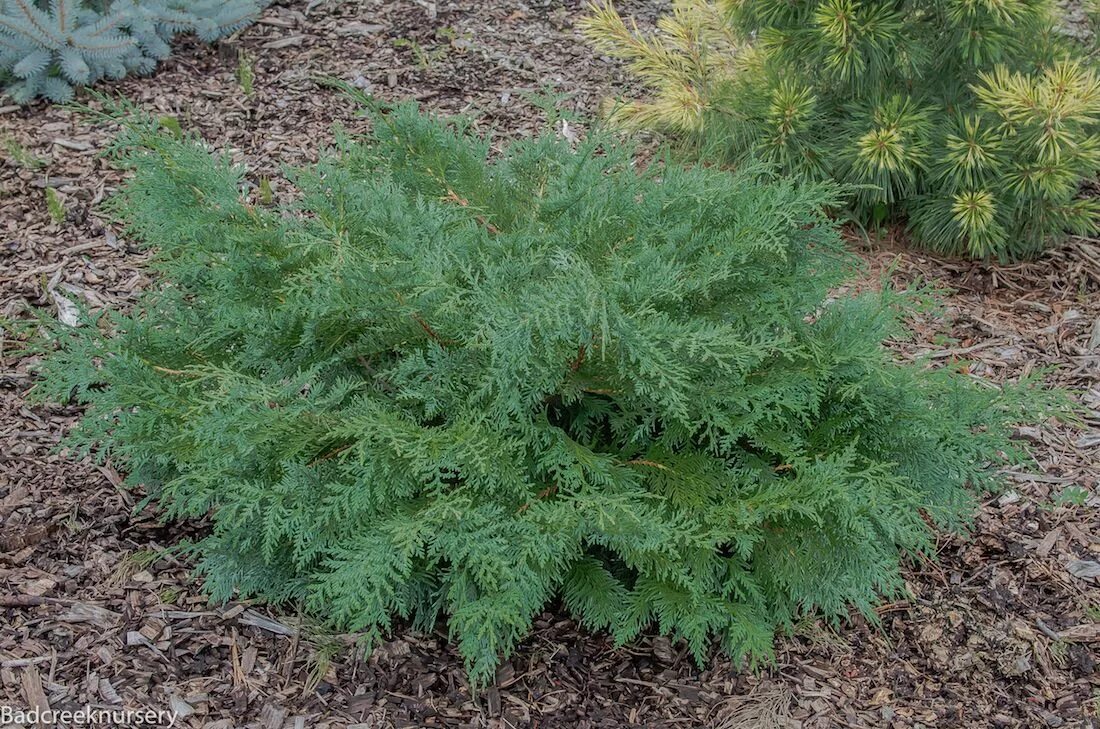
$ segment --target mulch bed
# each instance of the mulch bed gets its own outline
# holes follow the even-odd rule
[[[1100,710],[1100,563],[1100,241],[1077,239],[1034,262],[1006,267],[944,260],[895,247],[891,241],[851,242],[868,263],[867,281],[932,282],[948,290],[943,318],[917,317],[914,340],[896,344],[900,356],[924,355],[997,382],[1053,366],[1044,380],[1072,388],[1090,414],[1076,427],[1052,422],[1018,430],[1036,460],[1030,472],[1007,472],[1008,491],[983,503],[971,535],[942,535],[937,560],[909,566],[910,599],[880,606],[877,626],[858,616],[840,627],[808,619],[777,644],[776,663],[754,674],[719,657],[700,669],[680,646],[658,636],[616,649],[607,635],[585,633],[551,605],[489,690],[472,692],[444,633],[401,632],[368,656],[350,635],[328,635],[293,611],[240,603],[209,605],[185,560],[164,549],[203,532],[203,523],[164,525],[108,466],[56,453],[58,443],[80,414],[72,408],[27,406],[31,359],[20,355],[11,326],[37,307],[59,313],[80,298],[96,307],[125,307],[148,281],[140,254],[96,209],[122,179],[99,155],[113,133],[112,126],[58,107],[0,108],[0,326],[0,634],[0,704],[62,708],[129,706],[176,710],[191,727],[714,727],[718,729],[862,727],[1096,727]],[[278,165],[312,162],[330,139],[333,123],[360,128],[353,106],[319,80],[335,76],[387,99],[414,98],[430,108],[475,115],[479,126],[510,136],[531,134],[542,122],[528,94],[548,89],[566,93],[565,106],[593,116],[601,100],[627,83],[617,65],[593,55],[572,29],[583,8],[577,0],[364,1],[274,5],[258,23],[215,49],[185,39],[154,76],[99,88],[124,94],[159,116],[171,116],[262,174],[278,179]],[[665,3],[635,0],[619,6],[650,24]],[[240,53],[255,73],[253,94],[246,94],[237,78]],[[45,188],[55,188],[64,205],[64,220],[54,221],[47,208]]]

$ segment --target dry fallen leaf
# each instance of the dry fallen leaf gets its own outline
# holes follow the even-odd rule
[[[181,719],[185,719],[195,713],[194,707],[183,699],[174,694],[169,694],[169,705],[171,710]]]
[[[67,610],[58,616],[58,621],[64,623],[73,623],[88,622],[104,628],[113,625],[122,617],[117,613],[99,606],[87,603],[77,602],[69,606]]]
[[[285,37],[265,43],[261,47],[265,49],[279,49],[301,45],[305,38],[305,36],[300,34]]]
[[[1100,578],[1100,563],[1092,560],[1072,560],[1067,565],[1067,570],[1073,575],[1079,578]]]
[[[28,595],[39,597],[44,596],[56,587],[58,583],[50,578],[40,578],[28,583],[24,587],[24,592]]]
[[[50,295],[56,305],[58,319],[61,323],[71,327],[79,326],[80,322],[79,317],[79,310],[75,304],[71,300],[60,294],[55,290],[51,290]]]

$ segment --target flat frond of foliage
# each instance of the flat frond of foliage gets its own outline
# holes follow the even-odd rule
[[[1028,386],[1001,388],[952,370],[897,363],[882,341],[902,334],[907,295],[888,292],[835,294],[854,266],[822,208],[837,201],[828,184],[799,184],[748,168],[738,172],[656,163],[640,171],[630,149],[598,134],[575,144],[551,135],[512,144],[498,154],[462,126],[401,106],[373,116],[373,132],[362,140],[341,136],[329,159],[291,174],[295,202],[276,207],[259,202],[244,169],[152,119],[131,118],[116,151],[135,174],[112,204],[132,235],[152,246],[160,281],[130,310],[51,329],[57,350],[44,360],[40,399],[86,403],[87,413],[69,444],[112,460],[172,518],[212,516],[213,531],[197,548],[207,589],[219,600],[237,594],[300,602],[331,623],[378,639],[402,620],[426,628],[444,618],[475,680],[487,681],[550,600],[559,599],[586,627],[609,631],[620,644],[654,629],[684,641],[700,662],[714,646],[749,663],[768,659],[775,632],[816,611],[836,621],[902,589],[898,561],[931,546],[929,522],[962,526],[993,465],[1021,457],[1008,425],[1035,417],[1051,398]]]
[[[810,180],[836,180],[858,191],[848,203],[856,217],[869,227],[893,220],[907,224],[919,244],[949,254],[1001,260],[1033,256],[1068,233],[1089,234],[1098,229],[1100,205],[1078,197],[1082,182],[1095,178],[1100,166],[1098,77],[1085,48],[1058,36],[1053,5],[1046,0],[900,2],[892,4],[847,0],[677,0],[654,34],[646,35],[626,23],[609,3],[594,4],[580,28],[600,51],[619,57],[650,88],[650,99],[614,104],[610,116],[617,125],[668,132],[685,140],[696,158],[733,165],[764,159],[786,173]]]

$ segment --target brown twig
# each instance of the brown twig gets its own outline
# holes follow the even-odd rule
[[[641,465],[656,468],[662,470],[670,470],[669,467],[661,463],[645,459],[633,459],[625,462],[628,465]]]
[[[46,597],[30,595],[8,595],[6,596],[0,596],[0,608],[17,608],[34,607],[49,604],[54,604],[63,603],[66,601]]]
[[[446,343],[422,317],[418,314],[414,313],[413,318],[428,335],[441,346],[445,347]]]
[[[423,318],[419,313],[413,312],[411,315],[412,319],[435,341],[442,347],[446,347],[448,342],[441,337]],[[395,292],[396,299],[401,306],[405,305],[405,300],[400,292]]]
[[[541,500],[555,493],[556,493],[558,487],[556,483],[539,492],[536,497],[536,500]],[[516,513],[520,514],[527,510],[530,507],[531,501],[521,506]]]
[[[586,356],[586,347],[582,344],[579,348],[576,356],[570,365],[570,370],[575,373],[582,365]]]
[[[447,194],[442,200],[456,203],[462,207],[469,207],[469,201],[460,196],[452,189],[448,187]],[[475,219],[492,234],[499,234],[501,230],[488,221],[486,217],[480,214],[475,214]]]
[[[347,443],[332,449],[324,453],[317,457],[307,465],[311,467],[321,462],[332,458],[344,452],[353,446],[355,443]]]

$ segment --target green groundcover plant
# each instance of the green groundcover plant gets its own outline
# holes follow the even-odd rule
[[[832,187],[659,162],[638,170],[632,150],[598,134],[576,143],[548,134],[490,153],[490,142],[463,126],[399,107],[373,112],[372,133],[361,140],[340,133],[332,156],[312,167],[288,172],[296,201],[281,208],[250,202],[245,170],[149,119],[131,118],[117,151],[135,174],[112,204],[133,235],[152,246],[160,281],[128,312],[88,316],[81,327],[53,326],[57,350],[45,359],[39,398],[88,405],[72,444],[114,461],[173,518],[212,516],[212,533],[195,546],[207,589],[219,600],[238,594],[298,602],[337,626],[379,638],[400,618],[428,628],[444,617],[475,680],[484,681],[530,629],[532,618],[556,598],[585,625],[625,643],[651,627],[684,641],[701,661],[713,640],[735,658],[766,659],[775,633],[811,611],[837,620],[903,588],[898,561],[930,547],[930,524],[960,526],[994,465],[1023,457],[1007,427],[1054,401],[1032,385],[1000,387],[953,369],[898,363],[882,341],[903,335],[907,296],[879,291],[835,293],[854,268],[822,206],[836,199]]]
[[[581,26],[598,49],[623,59],[651,89],[651,100],[615,106],[611,116],[625,125],[670,132],[689,141],[689,147],[699,158],[735,165],[760,158],[801,179],[834,179],[855,188],[849,203],[856,219],[869,227],[891,221],[906,222],[919,244],[951,254],[1004,259],[1031,256],[1069,232],[1091,234],[1100,222],[1100,203],[1078,195],[1082,182],[1093,179],[1100,168],[1100,84],[1083,47],[1055,32],[1056,10],[1049,0],[903,0],[887,3],[864,0],[676,0],[654,34],[645,35],[627,26],[609,2],[601,0]]]

